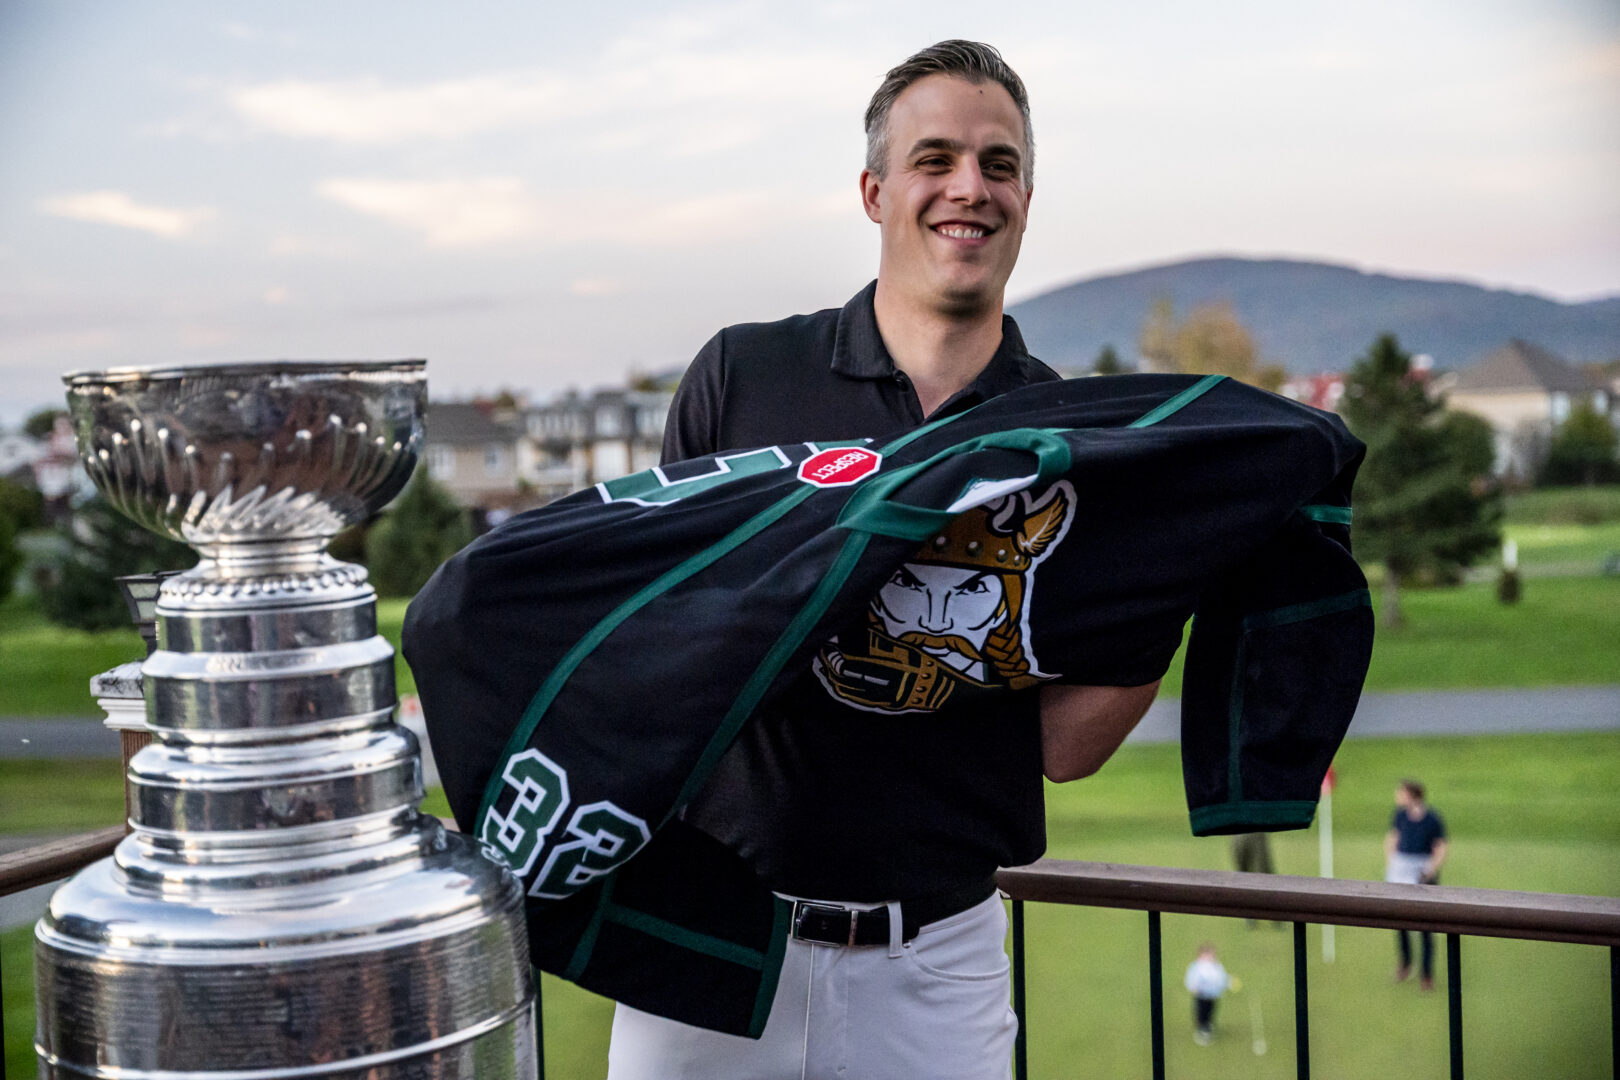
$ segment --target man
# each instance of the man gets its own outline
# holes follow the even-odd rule
[[[1396,808],[1385,842],[1386,864],[1386,881],[1411,884],[1435,884],[1448,850],[1445,825],[1439,814],[1426,805],[1424,785],[1415,780],[1407,779],[1400,782],[1395,791]],[[1421,959],[1420,986],[1425,991],[1433,990],[1433,934],[1421,932]],[[1407,930],[1398,930],[1397,939],[1400,960],[1394,979],[1399,983],[1410,977],[1412,964],[1410,939]]]
[[[685,817],[731,847],[779,894],[819,903],[800,906],[769,1020],[759,1041],[704,1031],[621,1006],[616,1010],[609,1076],[614,1080],[666,1077],[917,1077],[973,1079],[1008,1076],[1016,1022],[1010,1011],[1004,913],[992,880],[996,867],[1033,861],[1045,847],[1041,774],[1062,782],[1091,774],[1105,762],[1146,710],[1158,687],[1057,686],[1042,677],[1019,612],[1037,562],[1068,526],[1075,496],[1065,485],[1000,501],[994,523],[972,513],[894,577],[874,603],[868,629],[827,646],[782,706],[750,722]],[[1033,188],[1034,145],[1025,87],[993,47],[949,40],[923,50],[889,72],[866,111],[867,161],[859,179],[862,205],[882,237],[878,279],[840,309],[721,330],[696,357],[672,406],[664,448],[665,462],[736,448],[882,435],[958,413],[1010,389],[1059,377],[1028,354],[1014,322],[1003,314],[1005,286],[1019,252]]]

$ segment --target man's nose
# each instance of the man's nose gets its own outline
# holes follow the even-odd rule
[[[951,172],[947,189],[947,196],[953,201],[962,202],[969,206],[978,206],[988,202],[989,192],[977,160],[964,160]]]

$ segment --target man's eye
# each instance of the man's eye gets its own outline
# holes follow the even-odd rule
[[[964,583],[955,590],[962,595],[981,595],[988,592],[988,587],[984,579],[980,577]]]
[[[1009,162],[1001,161],[988,163],[985,167],[985,171],[999,177],[1006,177],[1015,176],[1017,172],[1016,167]]]
[[[903,588],[915,590],[922,588],[922,582],[911,573],[902,567],[892,576],[890,584]]]

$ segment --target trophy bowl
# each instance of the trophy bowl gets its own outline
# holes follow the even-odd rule
[[[398,494],[410,476],[420,450],[426,401],[425,361],[287,361],[145,368],[131,367],[67,374],[67,397],[81,458],[93,482],[117,510],[151,530],[208,550],[219,545],[315,541],[317,550],[341,529],[365,519]]]

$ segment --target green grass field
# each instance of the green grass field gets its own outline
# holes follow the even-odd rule
[[[1509,495],[1504,502],[1504,523],[1510,526],[1531,525],[1543,523],[1589,525],[1607,523],[1620,523],[1620,484],[1586,487],[1548,488]]]
[[[1334,811],[1339,877],[1378,880],[1393,784],[1405,774],[1424,778],[1453,835],[1453,854],[1444,876],[1451,885],[1620,896],[1620,733],[1352,740],[1340,751]],[[1030,1060],[1034,1077],[1148,1075],[1148,982],[1145,914],[1031,904],[1028,912]],[[1265,926],[1249,930],[1242,921],[1167,915],[1164,919],[1168,1075],[1212,1079],[1293,1076],[1291,933]],[[1462,947],[1468,1075],[1476,1080],[1609,1077],[1608,957],[1602,948],[1466,938]],[[1338,928],[1336,963],[1322,963],[1319,928],[1309,930],[1313,1075],[1328,1077],[1444,1076],[1447,1046],[1443,952],[1440,989],[1424,996],[1414,984],[1389,985],[1395,955],[1390,933]],[[1229,868],[1227,842],[1189,836],[1175,746],[1126,746],[1095,778],[1048,790],[1050,856],[1197,868]],[[117,763],[0,767],[0,792],[19,792],[0,808],[0,828],[15,832],[11,812],[53,792],[73,792],[73,828],[91,828],[117,819],[119,795]],[[571,1079],[602,1076],[611,1004],[547,977],[543,984],[549,1075]],[[1181,973],[1201,940],[1216,942],[1224,963],[1245,985],[1221,1004],[1218,1041],[1207,1049],[1194,1046]],[[28,929],[0,934],[7,1056],[13,1075],[28,1075],[32,1015]],[[1316,829],[1274,838],[1279,872],[1312,875],[1318,867]],[[1258,1001],[1268,1045],[1264,1058],[1253,1054],[1250,1024]],[[444,813],[442,798],[430,798],[426,808]]]

